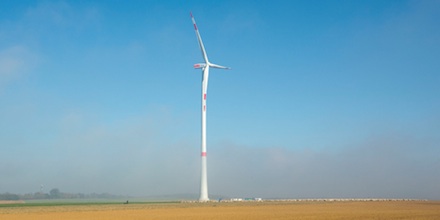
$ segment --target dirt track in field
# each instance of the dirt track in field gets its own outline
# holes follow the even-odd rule
[[[0,219],[17,220],[61,219],[65,220],[74,219],[103,219],[107,220],[126,219],[134,219],[138,220],[145,219],[228,219],[302,219],[434,219],[440,219],[440,201],[392,201],[382,202],[255,202],[233,203],[206,203],[154,204],[87,205],[36,207],[7,207],[0,208]]]

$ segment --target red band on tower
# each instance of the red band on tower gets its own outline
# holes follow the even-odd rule
[[[201,155],[202,157],[206,157],[207,155],[207,153],[206,152],[202,152]]]

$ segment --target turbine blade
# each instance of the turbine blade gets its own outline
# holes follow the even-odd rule
[[[192,14],[192,12],[190,12],[191,17],[195,30],[196,34],[199,44],[199,45],[201,49],[202,55],[206,63],[209,63],[207,55],[199,32],[194,18]]]
[[[211,63],[209,63],[209,66],[214,68],[223,69],[232,69],[229,67],[227,67],[215,64]]]
[[[202,81],[203,87],[203,93],[206,94],[207,92],[208,87],[209,71],[209,67],[208,64],[205,68],[204,66],[203,73],[203,77]]]

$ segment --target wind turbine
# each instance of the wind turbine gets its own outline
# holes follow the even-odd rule
[[[201,154],[201,175],[200,196],[199,201],[203,202],[204,201],[209,201],[208,195],[207,172],[207,160],[206,137],[206,114],[207,106],[206,108],[207,92],[209,72],[210,67],[214,68],[223,69],[231,69],[228,67],[226,67],[215,64],[209,62],[208,57],[199,32],[194,18],[191,12],[190,13],[198,41],[202,54],[203,58],[205,62],[203,63],[194,64],[194,68],[198,69],[202,69],[203,74],[202,77],[202,131]]]

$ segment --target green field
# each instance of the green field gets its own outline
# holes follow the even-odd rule
[[[44,199],[46,200],[35,200],[17,201],[12,203],[8,203],[2,204],[0,201],[0,208],[15,207],[33,207],[54,206],[81,206],[104,205],[117,205],[119,204],[124,205],[127,200],[115,199],[56,199],[50,200]],[[146,201],[142,199],[132,199],[134,200],[129,200],[129,204],[161,204],[176,203],[180,203],[180,201]]]

